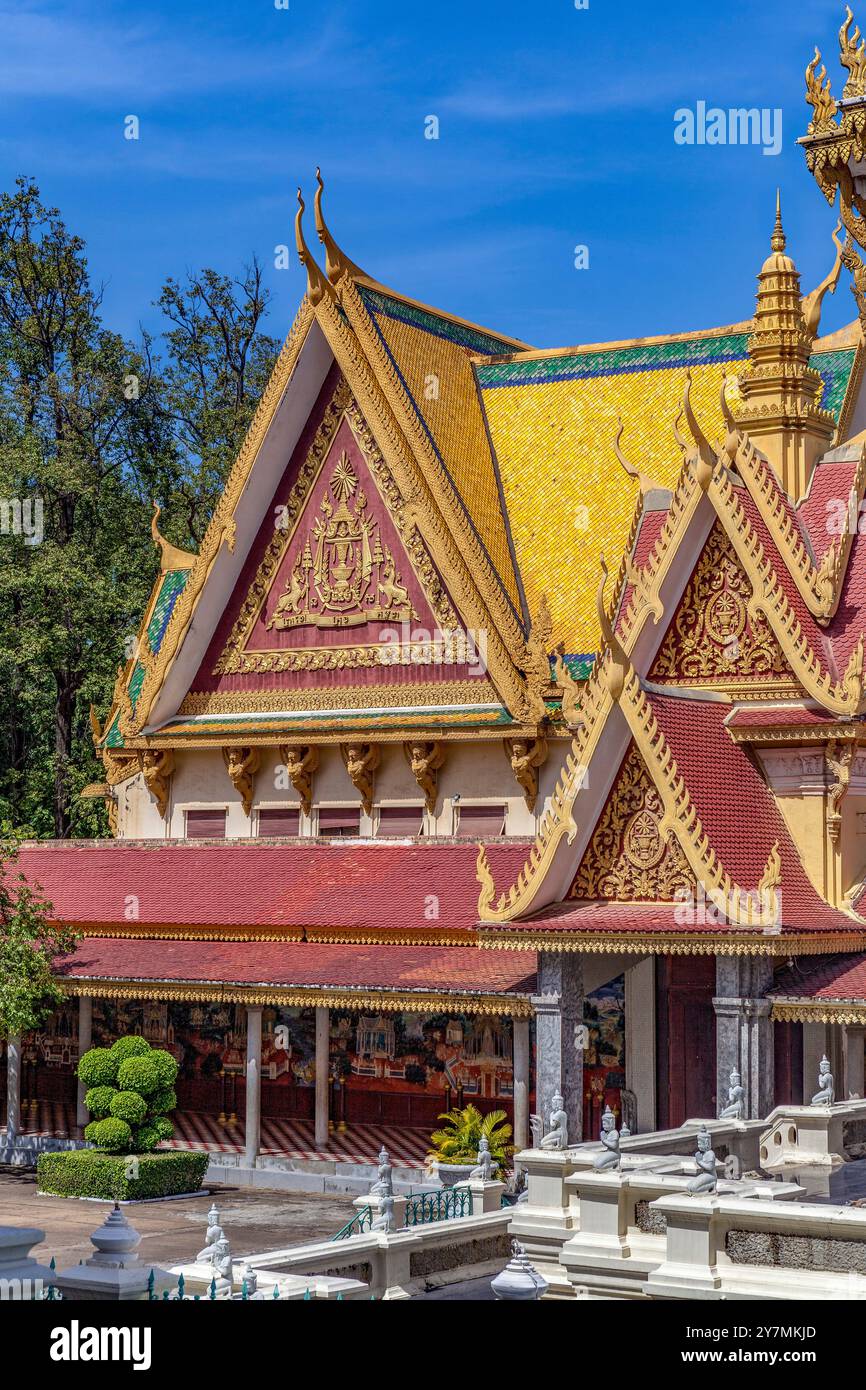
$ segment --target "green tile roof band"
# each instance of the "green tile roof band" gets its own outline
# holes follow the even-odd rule
[[[148,641],[151,651],[157,653],[176,602],[186,583],[189,571],[169,571],[164,575],[147,630]]]
[[[646,344],[588,352],[567,353],[547,358],[488,364],[476,364],[476,370],[481,386],[485,388],[610,375],[725,361],[746,359],[748,335],[743,333],[652,344]]]
[[[453,322],[434,313],[389,297],[378,292],[360,287],[361,295],[370,311],[405,323],[468,348],[473,351],[493,356],[514,349],[513,341],[498,338],[481,330],[475,330],[466,325]]]

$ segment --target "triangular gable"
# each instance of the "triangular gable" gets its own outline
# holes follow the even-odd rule
[[[400,492],[340,371],[334,366],[298,444],[274,492],[233,593],[214,634],[181,713],[219,713],[282,708],[300,702],[312,708],[323,689],[347,705],[390,703],[418,703],[495,699],[472,636],[466,634],[453,601],[417,529],[406,518]]]
[[[765,618],[748,612],[753,589],[720,522],[715,521],[684,594],[672,616],[648,677],[652,682],[693,687],[712,685],[733,688],[747,681],[750,687],[795,685],[794,674]]]
[[[636,745],[632,741],[581,861],[567,896],[573,899],[627,901],[674,901],[677,894],[694,892],[696,882],[676,837],[663,830],[664,808],[656,786]]]

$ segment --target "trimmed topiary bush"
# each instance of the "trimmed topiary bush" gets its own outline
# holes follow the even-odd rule
[[[137,1091],[143,1095],[149,1095],[161,1088],[161,1081],[159,1073],[151,1057],[134,1057],[121,1062],[118,1073],[118,1084],[121,1089]]]
[[[163,1151],[133,1157],[88,1150],[78,1150],[59,1153],[44,1153],[37,1156],[38,1191],[63,1196],[81,1196],[113,1201],[173,1196],[196,1191],[200,1188],[210,1157],[208,1153]]]
[[[144,1122],[148,1108],[147,1099],[135,1091],[129,1090],[115,1091],[110,1102],[110,1115],[124,1121],[130,1126],[139,1126]]]
[[[104,1085],[91,1087],[86,1093],[85,1100],[85,1105],[90,1115],[97,1119],[104,1118],[111,1113],[111,1101],[118,1093],[113,1086]]]
[[[165,1087],[157,1091],[150,1099],[150,1103],[153,1110],[162,1115],[177,1109],[177,1098],[175,1090],[171,1087]]]
[[[132,1036],[120,1039],[110,1048],[94,1048],[84,1054],[79,1063],[78,1076],[88,1087],[84,1102],[93,1119],[84,1132],[88,1141],[109,1152],[148,1152],[173,1135],[173,1128],[166,1113],[175,1108],[177,1101],[173,1085],[178,1069],[175,1059],[166,1050],[152,1049],[144,1037]]]
[[[102,1048],[92,1048],[81,1057],[77,1071],[78,1078],[89,1088],[115,1085],[120,1061],[114,1057],[110,1049]]]
[[[141,1036],[131,1035],[117,1040],[109,1050],[111,1054],[117,1061],[118,1065],[129,1058],[148,1054],[151,1050],[150,1044]]]
[[[87,1125],[84,1132],[86,1140],[100,1148],[115,1152],[129,1149],[132,1141],[132,1130],[129,1124],[120,1118],[108,1117],[92,1121]]]

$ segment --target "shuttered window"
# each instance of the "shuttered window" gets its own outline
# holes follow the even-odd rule
[[[222,809],[191,809],[186,811],[186,838],[193,839],[225,838],[226,826],[226,811]]]
[[[320,836],[335,837],[345,837],[358,836],[360,832],[360,808],[334,808],[324,807],[319,809],[318,832]]]
[[[505,805],[482,805],[460,804],[456,835],[461,838],[479,839],[504,836],[505,830]]]
[[[415,838],[421,836],[423,820],[423,808],[419,806],[380,808],[377,836],[384,837]]]
[[[259,837],[294,837],[300,835],[300,811],[296,808],[286,807],[284,808],[264,808],[259,811]]]

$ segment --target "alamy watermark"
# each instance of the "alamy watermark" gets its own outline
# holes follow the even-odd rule
[[[781,153],[782,141],[783,112],[781,108],[725,108],[710,106],[702,99],[696,102],[694,109],[686,107],[677,109],[674,114],[674,142],[680,145],[705,145],[709,146],[732,145],[746,145],[761,146],[764,156],[776,156]]]
[[[29,497],[24,499],[16,498],[0,498],[0,535],[22,535],[26,544],[34,546],[40,544],[44,537],[43,517],[44,513],[43,501],[41,497]]]

